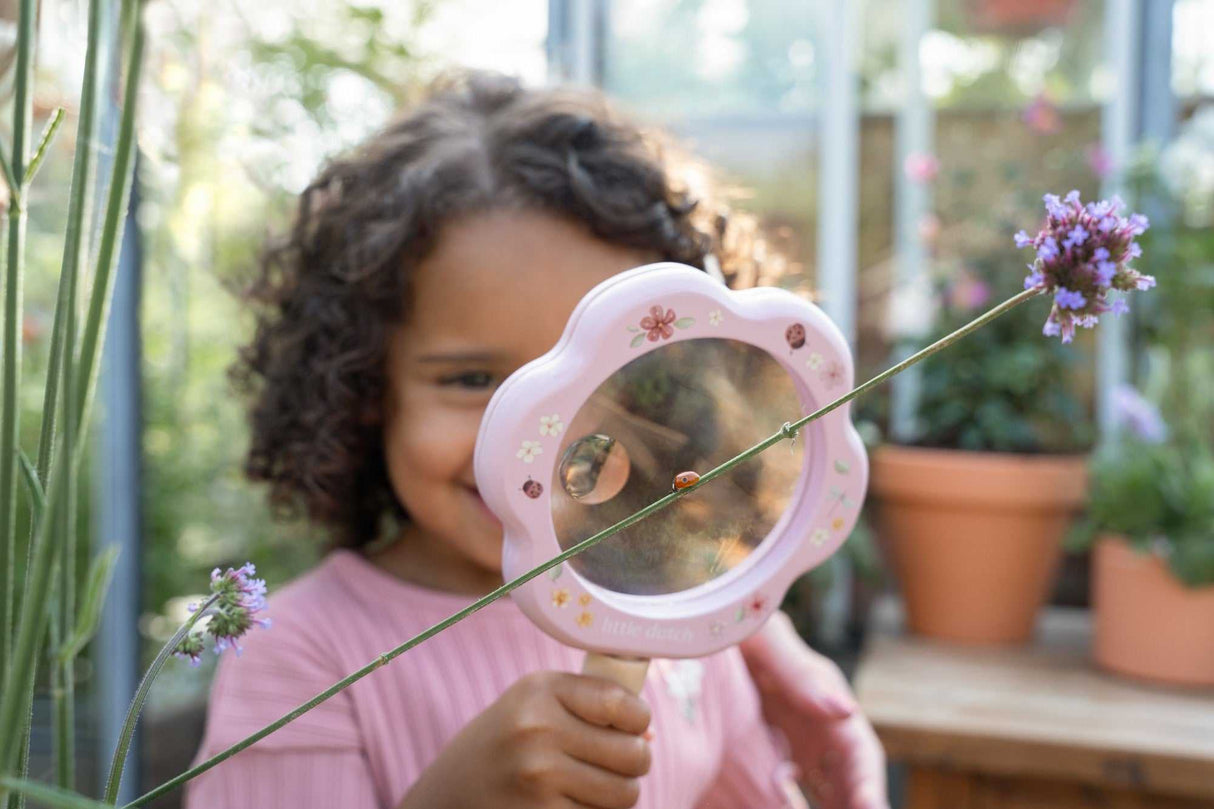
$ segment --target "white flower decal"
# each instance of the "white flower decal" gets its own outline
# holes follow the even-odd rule
[[[818,352],[811,353],[806,361],[806,366],[812,370],[817,370],[822,367],[825,358]]]
[[[722,314],[720,310],[712,310],[708,316],[709,324],[712,326],[719,326],[723,319]]]
[[[552,436],[558,436],[563,432],[564,426],[558,414],[553,414],[549,416],[540,416],[540,426],[539,431],[541,436],[549,435]]]
[[[536,455],[542,454],[542,448],[539,442],[525,440],[516,454],[516,457],[520,458],[525,463],[529,464],[533,462]]]
[[[825,543],[828,538],[828,532],[823,528],[818,528],[813,531],[810,537],[811,544],[815,546],[819,546]]]

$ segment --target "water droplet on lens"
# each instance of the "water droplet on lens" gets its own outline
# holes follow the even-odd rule
[[[571,497],[583,504],[592,505],[604,502],[614,497],[624,488],[630,473],[630,459],[626,450],[616,439],[600,434],[592,434],[574,441],[566,450],[562,457],[558,472],[559,478],[564,489]]]

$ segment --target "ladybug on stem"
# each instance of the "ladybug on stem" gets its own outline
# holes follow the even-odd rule
[[[700,479],[700,475],[693,471],[686,471],[680,473],[675,476],[672,486],[672,491],[677,491],[688,488],[696,484]]]

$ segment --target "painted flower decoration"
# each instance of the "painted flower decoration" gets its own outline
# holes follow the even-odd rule
[[[564,431],[564,426],[558,414],[553,414],[549,416],[540,416],[540,426],[539,431],[541,435],[559,436]]]
[[[520,449],[516,452],[516,457],[520,458],[524,463],[533,463],[535,456],[542,454],[542,448],[539,442],[536,441],[524,440]]]
[[[255,568],[251,562],[237,569],[229,568],[221,573],[217,567],[211,574],[211,597],[202,617],[206,622],[202,629],[193,631],[179,642],[173,654],[189,659],[192,666],[199,665],[206,635],[213,639],[215,653],[219,654],[227,648],[234,648],[238,657],[242,650],[237,641],[254,626],[268,629],[271,624],[270,619],[256,616],[266,608],[266,585],[263,579],[254,578]],[[196,613],[200,607],[192,604],[190,609]]]
[[[810,540],[811,544],[815,546],[819,546],[825,543],[829,539],[828,532],[822,528],[817,528],[811,533]]]
[[[708,321],[711,326],[718,326],[722,323],[723,317],[720,310],[712,310],[709,314]]]
[[[1045,336],[1060,336],[1065,344],[1073,339],[1076,327],[1091,328],[1097,324],[1099,315],[1109,312],[1120,314],[1129,310],[1127,304],[1120,298],[1110,301],[1107,294],[1112,290],[1128,291],[1149,289],[1156,284],[1154,277],[1142,274],[1129,266],[1129,262],[1142,254],[1134,238],[1146,231],[1149,223],[1145,216],[1133,213],[1127,218],[1119,215],[1124,203],[1119,198],[1082,205],[1078,191],[1070,191],[1062,201],[1054,194],[1045,194],[1044,200],[1048,215],[1043,229],[1033,238],[1023,230],[1015,235],[1016,247],[1035,247],[1037,255],[1024,282],[1025,289],[1036,288],[1054,294],[1054,304],[1043,329]]]
[[[570,597],[568,591],[559,587],[552,592],[552,603],[554,607],[563,608],[568,602]]]
[[[650,314],[642,319],[640,325],[642,329],[646,331],[648,340],[654,343],[660,339],[669,339],[673,334],[672,325],[675,321],[676,315],[673,309],[664,310],[662,306],[656,305],[650,308]]]
[[[763,612],[767,604],[767,598],[761,595],[754,595],[747,603],[747,610],[753,615],[757,615]]]
[[[821,368],[824,362],[824,358],[823,355],[817,352],[812,352],[806,360],[806,366],[812,370],[817,370]]]
[[[587,611],[583,611],[576,617],[576,624],[580,627],[585,628],[590,626],[593,621],[593,617],[591,613]]]
[[[820,371],[819,376],[828,386],[832,388],[840,384],[843,380],[844,373],[841,364],[836,361],[831,361],[827,366]]]

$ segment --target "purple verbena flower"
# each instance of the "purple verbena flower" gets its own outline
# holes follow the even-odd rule
[[[1082,226],[1076,225],[1068,234],[1062,245],[1066,248],[1072,248],[1082,244],[1088,237],[1088,233]]]
[[[203,646],[204,636],[209,635],[214,640],[214,649],[217,654],[230,647],[239,655],[243,651],[237,641],[254,626],[268,629],[271,624],[269,619],[257,615],[266,608],[266,585],[264,580],[255,578],[255,567],[251,562],[237,569],[230,568],[222,572],[217,568],[211,573],[211,592],[215,599],[207,609],[205,617],[207,622],[202,630],[193,632],[180,642],[174,653],[191,658],[192,665],[196,665]]]
[[[1064,309],[1081,310],[1087,302],[1081,292],[1068,290],[1064,287],[1059,287],[1055,293],[1055,302],[1060,308]]]
[[[1168,428],[1157,408],[1132,387],[1127,385],[1120,385],[1114,391],[1114,405],[1117,421],[1127,426],[1134,435],[1144,442],[1158,444],[1166,440],[1168,436]]]
[[[197,667],[200,663],[202,654],[204,650],[204,643],[201,633],[191,632],[182,639],[172,654],[189,660],[191,667]]]
[[[1155,285],[1155,279],[1128,266],[1129,262],[1141,255],[1141,249],[1133,239],[1149,227],[1147,219],[1139,214],[1119,215],[1125,204],[1118,197],[1083,205],[1076,190],[1061,198],[1051,193],[1043,196],[1047,214],[1045,225],[1033,239],[1022,230],[1014,239],[1017,248],[1033,247],[1037,252],[1024,283],[1026,289],[1036,288],[1054,295],[1054,305],[1043,329],[1046,336],[1060,336],[1063,342],[1071,342],[1077,328],[1092,328],[1098,323],[1099,315],[1109,312],[1121,313],[1129,309],[1124,301],[1111,299],[1109,293],[1114,290],[1124,292],[1149,289]]]

